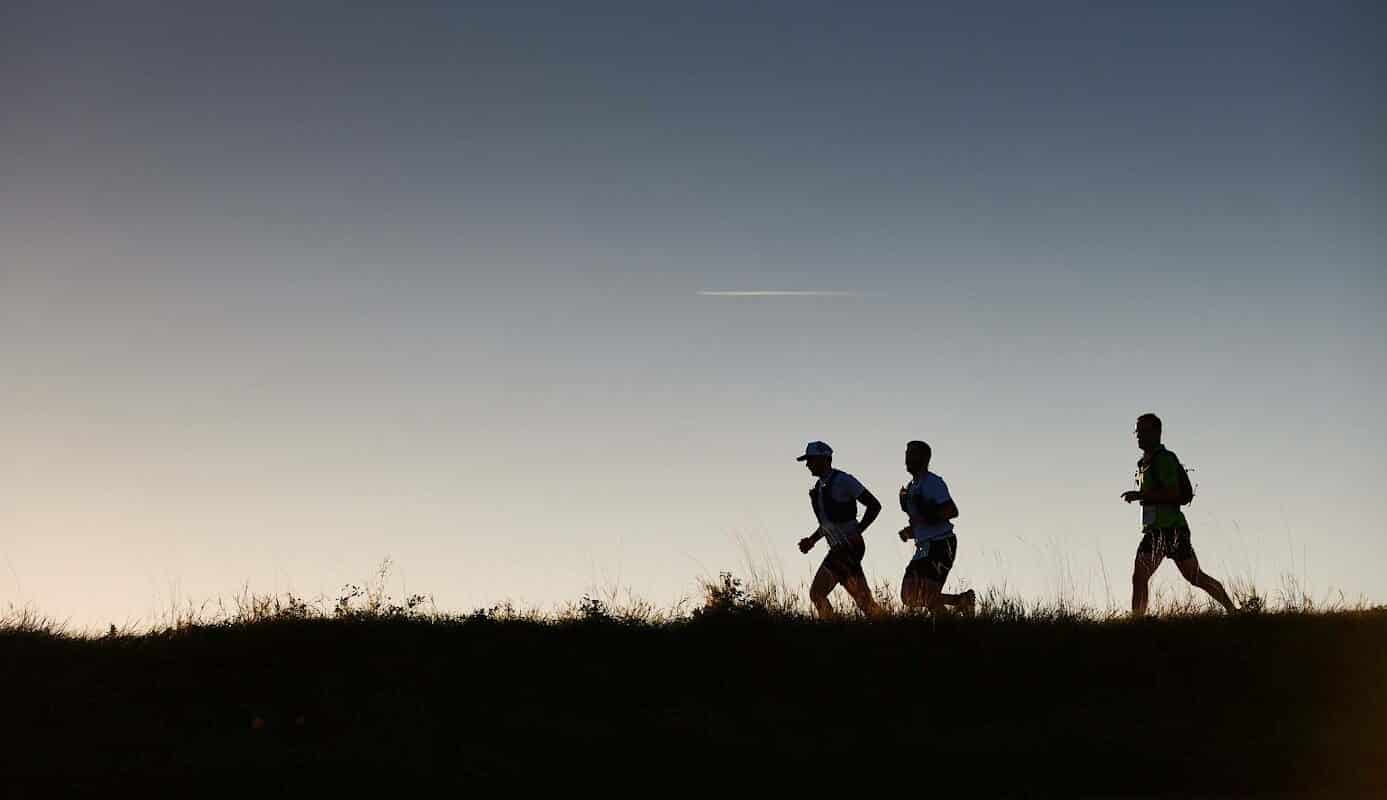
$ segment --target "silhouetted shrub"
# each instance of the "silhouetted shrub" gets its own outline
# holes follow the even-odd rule
[[[741,580],[729,572],[722,572],[716,582],[704,582],[704,605],[691,613],[695,620],[701,619],[734,617],[741,618],[767,618],[771,616],[769,609],[761,602],[750,594]]]

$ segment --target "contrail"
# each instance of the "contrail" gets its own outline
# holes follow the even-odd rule
[[[732,297],[833,297],[860,296],[862,292],[850,291],[810,290],[701,290],[696,293],[701,296]]]

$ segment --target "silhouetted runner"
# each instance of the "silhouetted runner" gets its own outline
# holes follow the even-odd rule
[[[928,470],[933,452],[926,442],[916,440],[906,444],[905,465],[913,480],[900,490],[900,506],[911,522],[898,533],[902,541],[915,541],[916,550],[905,571],[901,592],[902,602],[909,608],[939,609],[944,606],[955,606],[966,613],[972,613],[975,607],[975,594],[972,590],[959,594],[947,594],[942,591],[957,554],[957,540],[951,520],[959,516],[959,511],[943,479]]]
[[[809,493],[812,507],[819,524],[815,532],[799,542],[800,551],[807,554],[821,538],[828,538],[829,550],[811,583],[810,598],[819,616],[823,618],[833,618],[834,612],[828,598],[835,586],[841,584],[864,613],[871,615],[878,613],[878,607],[872,595],[861,564],[865,551],[865,544],[862,534],[881,512],[881,503],[852,475],[832,467],[832,448],[822,441],[809,442],[804,454],[798,458],[817,479]],[[856,520],[858,501],[866,508],[861,521]]]
[[[1237,610],[1220,582],[1202,571],[1191,542],[1190,528],[1180,507],[1193,499],[1193,491],[1186,473],[1178,458],[1161,444],[1162,422],[1155,414],[1147,413],[1138,418],[1135,431],[1138,447],[1144,452],[1137,465],[1137,490],[1124,492],[1121,498],[1128,503],[1139,501],[1142,507],[1142,523],[1143,537],[1137,549],[1133,573],[1132,614],[1141,617],[1147,610],[1149,580],[1165,557],[1171,557],[1186,580],[1205,591],[1229,612]]]

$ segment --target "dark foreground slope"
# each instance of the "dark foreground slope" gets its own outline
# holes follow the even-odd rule
[[[0,636],[6,736],[4,781],[21,795],[60,787],[285,785],[285,781],[323,787],[373,779],[398,788],[427,777],[461,785],[502,777],[527,782],[620,783],[654,775],[685,786],[750,773],[771,780],[905,779],[926,794],[955,785],[977,795],[1310,793],[1321,796],[1366,795],[1387,787],[1387,611],[1330,614],[1179,618],[1130,623],[901,619],[828,625],[734,613],[662,626],[627,625],[601,618],[558,624],[491,620],[304,620],[189,629],[165,635],[79,639],[10,632]]]

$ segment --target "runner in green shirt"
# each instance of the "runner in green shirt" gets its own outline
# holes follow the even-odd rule
[[[1171,558],[1187,581],[1208,593],[1229,612],[1237,610],[1220,582],[1202,571],[1192,545],[1188,523],[1180,508],[1181,504],[1188,501],[1183,488],[1183,469],[1176,456],[1161,444],[1162,422],[1156,415],[1148,413],[1138,418],[1135,430],[1138,446],[1144,453],[1138,463],[1138,490],[1123,492],[1122,499],[1129,503],[1139,501],[1142,508],[1143,537],[1136,553],[1133,575],[1132,614],[1140,618],[1147,610],[1149,580],[1166,556]]]

